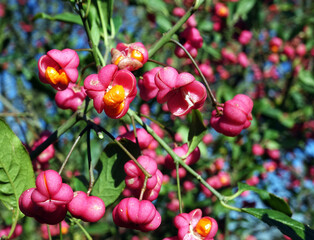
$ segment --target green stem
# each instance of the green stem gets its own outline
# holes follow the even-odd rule
[[[177,191],[179,203],[179,209],[180,213],[183,213],[182,201],[181,194],[181,187],[180,183],[179,170],[179,164],[177,161],[176,166],[176,173],[177,187]]]
[[[84,17],[87,18],[89,13],[90,8],[91,0],[87,0],[87,5],[86,12]]]
[[[80,49],[72,49],[75,50],[77,52],[85,51],[92,52],[92,49],[88,48],[84,48]]]
[[[12,226],[11,224],[11,228],[8,236],[7,239],[11,239],[10,238],[13,234],[15,230],[17,223],[17,222],[19,218],[19,211],[17,209],[13,209],[13,211],[12,211],[14,216]],[[18,199],[16,202],[17,206],[18,204]]]
[[[74,218],[72,218],[72,221],[79,226],[82,231],[87,239],[90,240],[94,240],[92,238],[86,230],[80,223],[79,220],[78,220]]]
[[[169,41],[174,43],[181,48],[182,48],[187,55],[189,57],[193,64],[195,66],[199,73],[203,82],[204,83],[208,93],[211,99],[212,104],[215,108],[219,104],[216,99],[208,83],[208,82],[199,68],[197,63],[196,63],[194,59],[182,44],[181,44],[177,41],[173,39],[170,39]]]
[[[89,24],[86,18],[85,19],[85,14],[84,10],[82,6],[82,3],[80,3],[79,5],[78,3],[79,9],[79,14],[82,20],[85,30],[87,34],[89,44],[92,50],[93,56],[96,63],[96,66],[99,68],[101,66],[100,59],[98,56],[97,49],[98,48],[92,40],[92,35]]]
[[[97,6],[99,11],[100,19],[103,30],[103,36],[104,40],[105,52],[103,61],[103,65],[106,65],[108,60],[108,58],[110,51],[110,43],[108,35],[107,24],[108,26],[108,21],[104,16],[103,12],[101,8],[101,1],[99,0],[97,0]],[[111,18],[110,20],[110,25],[111,23]],[[112,30],[112,25],[111,28]]]
[[[32,118],[34,117],[33,114],[26,112],[21,113],[7,112],[2,112],[4,113],[0,113],[0,117],[3,118],[8,117],[12,116],[10,117],[25,118]]]
[[[63,240],[62,227],[62,222],[60,222],[59,225],[59,236],[60,240]]]
[[[49,240],[52,240],[52,238],[49,224],[46,224],[47,228],[48,236]]]
[[[224,207],[229,209],[232,210],[240,212],[242,212],[242,210],[241,209],[230,205],[221,200],[220,201],[220,202]]]
[[[131,117],[132,127],[133,125],[133,131],[136,142],[136,143],[139,147],[140,148],[138,139],[137,135],[137,131],[134,119],[135,118]]]
[[[227,202],[232,200],[241,195],[244,191],[237,191],[236,193],[230,196],[224,196],[224,201]]]
[[[146,175],[145,177],[142,189],[141,188],[141,192],[139,198],[140,202],[143,198],[143,196],[145,192],[147,184],[148,178]]]
[[[155,63],[164,67],[167,67],[168,65],[163,63],[156,60],[150,59],[146,60],[149,62],[151,62]]]
[[[140,169],[144,174],[146,178],[147,177],[149,178],[153,176],[149,173],[147,171],[137,160],[125,147],[121,144],[118,140],[114,139],[114,142],[119,145],[120,148],[129,156]]]
[[[150,58],[161,48],[168,42],[169,42],[171,38],[180,28],[187,20],[197,9],[198,8],[191,7],[186,13],[185,15],[181,17],[177,23],[166,33],[164,34],[162,38],[158,41],[150,48],[148,52]]]

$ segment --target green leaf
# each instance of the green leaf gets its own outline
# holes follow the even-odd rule
[[[169,8],[166,3],[162,0],[153,0],[155,1],[147,0],[138,0],[138,3],[146,6],[146,8],[145,10],[150,13],[154,13],[155,14],[160,12],[161,13],[165,16],[169,16]]]
[[[99,15],[97,9],[93,3],[91,3],[90,6],[87,18],[88,18],[88,21],[91,25],[94,22],[99,23]],[[87,7],[87,3],[86,5],[82,5],[84,6],[84,10],[86,11],[85,7],[86,9]]]
[[[241,210],[254,216],[271,226],[275,226],[276,227],[284,234],[290,237],[291,239],[296,240],[310,240],[314,239],[314,232],[312,229],[305,225],[276,210],[268,209],[245,208],[242,208]]]
[[[117,17],[116,15],[113,19],[113,23],[115,31],[115,32],[119,32],[120,29],[123,23],[123,19],[122,16],[117,15]]]
[[[81,175],[79,176],[75,176],[75,177],[71,179],[73,187],[75,191],[82,191],[86,192],[88,191],[88,187],[86,187],[90,184],[89,183],[85,176]]]
[[[199,110],[192,110],[192,121],[190,126],[190,130],[188,136],[188,142],[189,147],[188,151],[186,155],[187,157],[191,152],[195,151],[194,150],[202,140],[202,139],[206,133],[207,128],[205,126],[203,122],[202,116]]]
[[[105,148],[101,155],[97,165],[95,169],[99,172],[99,176],[95,182],[92,192],[92,195],[102,198],[106,206],[110,205],[117,200],[123,190],[125,186],[124,177],[125,179],[125,173],[123,169],[126,162],[130,160],[130,157],[120,148],[118,144],[114,143],[109,143]],[[124,139],[119,141],[136,159],[140,154],[140,150],[138,146],[134,142]]]
[[[169,18],[162,15],[157,15],[156,20],[157,23],[162,32],[167,32],[172,26],[171,21],[170,23]]]
[[[293,215],[292,214],[291,210],[288,204],[281,198],[273,194],[261,189],[255,188],[257,187],[252,186],[242,183],[238,183],[238,187],[239,191],[243,192],[248,190],[253,191],[258,194],[261,199],[265,204],[273,209],[285,214],[285,215],[289,216]]]
[[[277,141],[273,140],[267,140],[267,143],[266,141],[265,146],[266,148],[272,150],[281,148],[280,147],[280,145]],[[266,137],[265,137],[265,139],[270,139]]]
[[[41,19],[47,19],[53,21],[59,21],[67,23],[83,25],[82,21],[79,15],[68,12],[66,12],[52,16],[45,13],[39,13],[35,15],[34,20]]]
[[[91,39],[93,43],[97,46],[98,46],[100,38],[100,33],[98,25],[96,21],[93,21],[91,24],[91,38],[93,39]]]
[[[299,82],[304,91],[311,92],[309,93],[314,93],[314,77],[311,73],[311,72],[305,70],[301,70],[299,74]]]
[[[21,142],[18,138],[10,128],[4,121],[0,119],[0,185],[0,201],[10,210],[16,210],[18,207],[18,200],[21,194],[27,189],[31,188],[35,186],[35,180],[34,173],[31,161],[29,155],[27,151]]]
[[[210,45],[206,45],[204,48],[205,51],[217,60],[221,59],[221,55],[219,51],[211,46]]]
[[[254,6],[256,2],[256,0],[240,0],[238,3],[236,11],[234,17],[233,22],[237,21],[240,16],[243,20],[246,20],[247,16],[247,15],[249,12]]]

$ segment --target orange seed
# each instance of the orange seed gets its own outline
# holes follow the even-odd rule
[[[211,220],[208,218],[205,217],[201,218],[195,227],[194,230],[202,236],[205,237],[209,234],[212,226]]]

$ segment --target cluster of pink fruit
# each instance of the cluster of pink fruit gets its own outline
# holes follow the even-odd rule
[[[58,92],[55,99],[58,106],[65,109],[69,108],[75,111],[83,102],[86,96],[90,97],[93,101],[94,107],[98,113],[105,112],[108,117],[115,119],[123,117],[129,109],[129,105],[137,95],[137,81],[132,72],[142,67],[148,59],[148,52],[142,43],[125,44],[121,43],[111,50],[112,58],[112,64],[102,67],[97,74],[91,74],[84,81],[84,87],[77,85],[79,59],[77,53],[71,49],[57,50],[51,50],[38,61],[40,81],[52,85]],[[163,175],[158,168],[154,150],[158,144],[144,129],[137,129],[138,143],[143,155],[136,160],[152,176],[148,178],[134,161],[130,160],[124,165],[126,188],[124,192],[125,198],[115,207],[112,214],[113,220],[118,226],[145,231],[155,230],[161,223],[161,216],[152,202],[157,198],[163,181]],[[63,221],[68,210],[75,217],[88,222],[98,221],[105,213],[105,205],[100,198],[88,195],[80,191],[74,193],[70,186],[62,182],[61,176],[53,170],[48,170],[40,173],[36,180],[36,188],[27,189],[21,196],[19,202],[21,211],[26,215],[34,218],[41,223],[53,224]],[[176,69],[169,67],[157,67],[145,73],[138,83],[141,98],[146,101],[156,98],[158,103],[163,104],[175,116],[185,116],[193,109],[201,109],[207,97],[206,88],[189,73],[178,73]],[[235,136],[250,125],[252,118],[251,112],[253,107],[253,102],[249,97],[239,94],[212,112],[211,125],[219,132],[229,136]],[[216,221],[209,217],[202,217],[201,209],[196,209],[188,214],[184,213],[177,216],[174,221],[175,225],[178,229],[178,235],[172,239],[183,239],[187,236],[191,239],[213,239],[218,227]],[[198,47],[202,46],[203,40],[196,28],[194,17],[190,17],[187,28],[182,32],[181,36],[185,41],[186,48],[193,48],[196,57]],[[197,147],[184,161],[187,165],[193,164],[200,159],[200,152]],[[188,150],[188,144],[173,148],[177,156],[185,156]],[[163,161],[165,167],[175,171],[175,163],[169,154]],[[136,143],[133,130],[122,135],[116,139],[126,138]],[[228,177],[219,172],[218,176],[224,186],[229,183]],[[179,177],[183,178],[186,173],[184,168],[179,167]],[[182,53],[180,57],[187,57]],[[223,11],[217,10],[220,15]]]
[[[56,100],[64,108],[71,106],[71,110],[76,110],[78,106],[82,103],[86,95],[93,99],[94,106],[98,113],[104,112],[111,118],[120,118],[124,116],[128,110],[130,105],[137,93],[137,84],[135,76],[129,70],[133,71],[143,66],[148,58],[148,52],[142,43],[122,44],[122,43],[112,50],[112,64],[102,67],[98,74],[92,74],[87,77],[84,82],[84,88],[75,85],[78,75],[77,66],[78,68],[79,60],[77,53],[70,49],[65,49],[61,51],[55,49],[50,51],[40,59],[38,63],[40,80],[51,85],[59,91]],[[157,67],[145,73],[138,83],[140,90],[140,96],[146,101],[156,97],[158,103],[162,104],[166,103],[167,109],[175,116],[183,116],[189,113],[193,109],[201,109],[207,97],[206,89],[203,84],[195,80],[194,76],[189,73],[184,72],[179,74],[176,69],[169,67],[161,68]],[[219,132],[229,136],[233,136],[238,135],[241,131],[249,126],[252,119],[251,113],[253,105],[252,100],[246,96],[241,94],[225,103],[222,114],[214,110],[212,115],[211,122],[212,126]],[[185,36],[194,36],[194,40],[188,42],[197,42],[201,46],[201,37],[197,34],[195,35],[193,28],[187,28]],[[218,108],[219,112],[223,108]]]
[[[36,188],[30,188],[23,192],[19,199],[19,208],[26,216],[33,217],[40,223],[55,224],[61,222],[65,217],[68,210],[74,217],[82,219],[83,221],[92,222],[98,221],[105,213],[105,205],[101,198],[94,196],[88,196],[83,192],[73,192],[72,188],[67,184],[63,183],[60,175],[55,170],[47,170],[40,173],[36,179]]]
[[[192,15],[186,22],[186,28],[181,32],[179,36],[181,41],[182,42],[185,49],[190,53],[193,58],[196,58],[198,51],[203,45],[203,39],[199,31],[196,27],[197,26],[197,22],[194,15]],[[188,57],[184,50],[178,46],[177,46],[175,50],[175,53],[177,57],[182,58],[188,58]],[[185,14],[185,10],[181,8],[174,8],[172,13],[176,16],[181,17]]]

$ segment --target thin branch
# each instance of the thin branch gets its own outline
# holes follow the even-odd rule
[[[176,175],[177,187],[177,191],[179,203],[179,208],[181,214],[183,211],[182,203],[181,192],[180,178],[179,173],[179,164],[177,161],[176,166]]]
[[[92,190],[95,180],[93,171],[94,169],[92,163],[91,151],[90,142],[90,128],[88,129],[87,138],[87,151],[89,167],[89,174],[90,178],[88,191],[87,192],[87,196],[89,196]]]
[[[203,82],[204,83],[211,100],[213,107],[217,107],[219,104],[216,99],[208,83],[208,82],[199,68],[197,63],[196,63],[194,59],[187,50],[184,46],[177,41],[173,39],[170,39],[169,41],[175,44],[184,50],[184,51],[192,62],[194,66],[195,66],[199,73]],[[218,112],[218,109],[217,110]]]
[[[70,150],[67,156],[59,170],[59,174],[60,176],[62,172],[70,157],[73,151],[78,143],[80,139],[85,133],[89,128],[89,126],[86,126],[81,132],[75,141]]]

